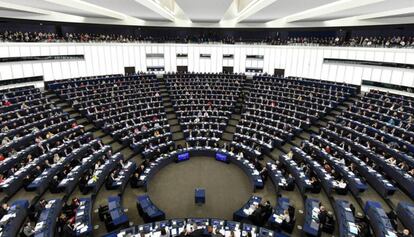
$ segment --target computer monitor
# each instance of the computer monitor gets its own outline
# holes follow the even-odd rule
[[[220,153],[216,153],[216,160],[224,162],[227,162],[227,155]]]
[[[185,153],[179,154],[177,158],[178,161],[182,161],[189,160],[190,156],[189,158],[189,153],[187,152]]]

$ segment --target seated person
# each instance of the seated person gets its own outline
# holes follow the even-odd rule
[[[1,207],[0,208],[0,219],[5,215],[7,214],[10,208],[7,203],[3,203]]]
[[[333,218],[327,211],[325,207],[321,205],[320,208],[320,210],[318,216],[318,220],[320,225],[320,229],[325,232],[328,233],[332,233],[334,230],[334,223]]]
[[[404,229],[402,232],[398,233],[398,237],[412,237],[412,236],[409,230],[408,229]]]
[[[137,188],[139,187],[139,183],[140,179],[139,181],[140,176],[138,172],[134,172],[134,174],[132,176],[130,180],[130,184],[132,188]]]
[[[312,191],[313,193],[317,193],[319,192],[321,188],[320,181],[314,176],[312,176],[310,180],[310,182],[312,186]]]
[[[328,212],[327,211],[325,207],[324,206],[320,206],[318,216],[318,221],[321,226],[325,224],[327,221]]]
[[[27,222],[23,229],[22,234],[23,236],[28,237],[34,236],[35,232],[34,228],[31,224],[30,222]]]

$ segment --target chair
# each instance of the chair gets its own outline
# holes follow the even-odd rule
[[[327,214],[327,219],[325,224],[322,225],[322,231],[329,234],[333,234],[333,233],[335,229],[335,222],[332,216],[328,215]]]

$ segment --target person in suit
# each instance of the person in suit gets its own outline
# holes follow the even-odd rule
[[[285,209],[282,216],[282,221],[281,225],[282,229],[286,230],[289,227],[292,220],[289,213],[288,209]]]
[[[35,232],[34,228],[31,224],[30,222],[27,222],[23,229],[22,234],[27,237],[29,237],[34,236]]]
[[[64,226],[61,234],[62,234],[63,237],[70,237],[75,236],[74,234],[74,230],[73,225],[69,222],[67,222]]]
[[[312,176],[310,180],[310,182],[312,186],[312,192],[315,193],[319,192],[320,188],[320,181],[314,176]]]
[[[286,190],[293,190],[294,188],[294,180],[291,173],[289,173],[286,178],[286,184],[287,182]]]
[[[318,216],[319,223],[321,226],[325,225],[327,220],[328,214],[328,213],[325,207],[324,206],[320,206],[320,210]]]
[[[58,176],[55,175],[51,181],[49,185],[50,192],[52,193],[56,193],[58,192],[58,188],[59,182]]]
[[[412,237],[412,235],[408,229],[404,229],[402,232],[398,233],[398,237]]]
[[[130,184],[132,188],[138,188],[139,186],[139,176],[140,176],[138,172],[134,172],[134,173],[130,180]]]
[[[107,180],[108,185],[110,185],[114,183],[115,181],[115,171],[112,171],[110,175]]]
[[[3,203],[0,209],[0,219],[5,215],[7,214],[10,208],[7,203]]]
[[[164,228],[163,227],[160,231],[160,237],[169,237],[170,235],[169,231],[168,233],[167,230]]]

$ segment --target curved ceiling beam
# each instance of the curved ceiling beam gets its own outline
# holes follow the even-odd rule
[[[272,4],[278,0],[251,0],[240,9],[241,7],[241,0],[233,0],[233,3],[231,4],[229,8],[224,15],[219,24],[222,26],[235,26],[237,23],[242,21],[258,12],[264,8]]]
[[[120,20],[130,24],[144,24],[145,22],[144,20],[133,17],[130,16],[110,9],[105,8],[95,4],[80,0],[43,0],[45,1],[60,5],[67,7],[89,12],[107,17],[108,17]]]
[[[383,0],[340,0],[334,2],[313,8],[297,13],[292,14],[282,18],[266,22],[266,26],[271,27],[277,27],[289,23],[306,20],[307,19],[317,17],[347,10],[368,5],[385,1]]]
[[[6,2],[0,1],[0,6],[7,9],[14,10],[29,12],[39,14],[41,14],[41,16],[33,16],[30,18],[35,20],[37,19],[50,18],[63,21],[74,21],[83,22],[85,18],[81,16],[73,15],[59,12],[42,9],[23,5]]]

